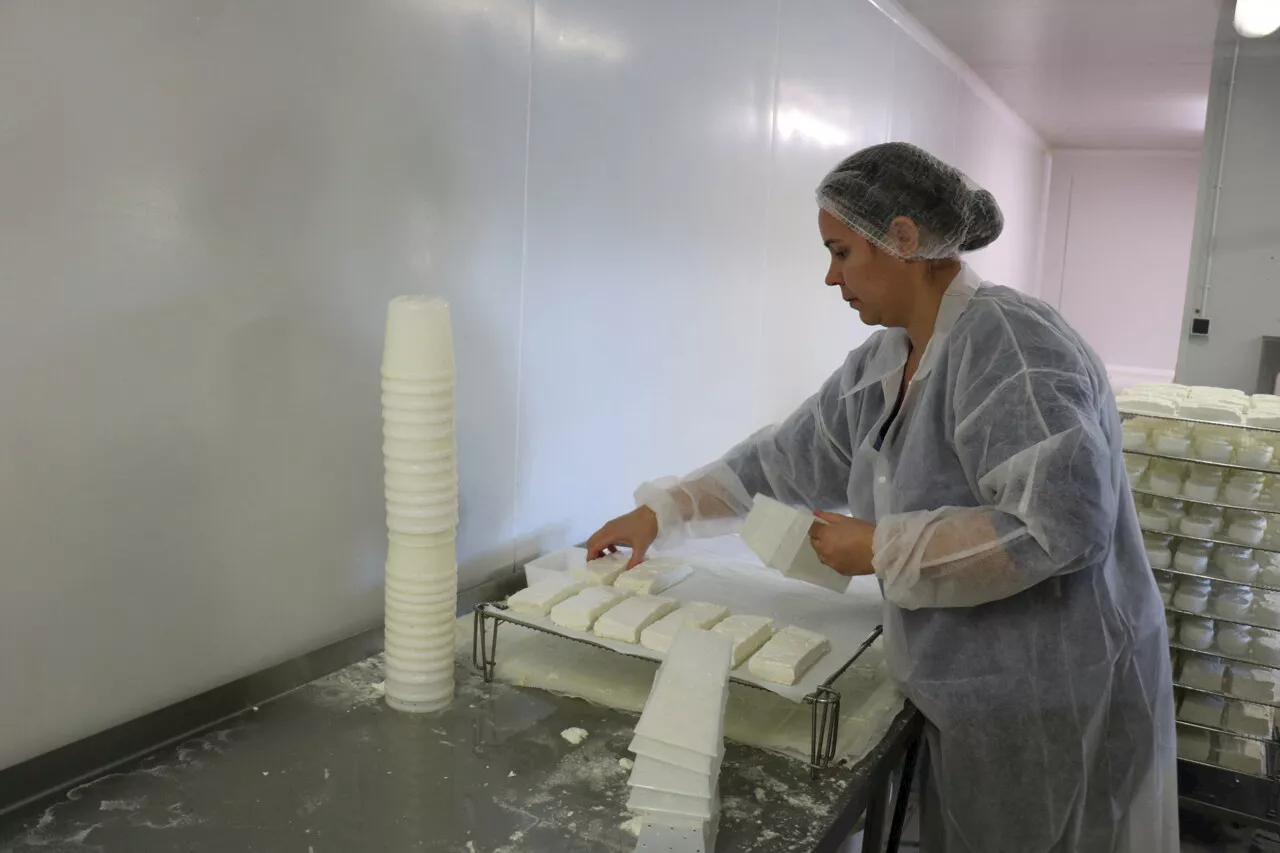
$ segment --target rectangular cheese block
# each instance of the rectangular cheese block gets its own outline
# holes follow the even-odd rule
[[[1280,413],[1260,411],[1256,411],[1248,415],[1247,420],[1248,425],[1252,427],[1260,427],[1270,429],[1280,429]]]
[[[1116,400],[1119,411],[1140,414],[1174,415],[1177,410],[1177,404],[1174,400],[1149,397],[1122,396]]]
[[[675,600],[651,596],[639,596],[629,598],[606,612],[596,621],[593,630],[598,637],[630,643],[637,643],[643,630],[656,621],[676,609],[679,604]]]
[[[608,586],[613,585],[616,579],[623,573],[630,558],[623,554],[612,554],[570,568],[571,575],[591,586]]]
[[[512,611],[529,615],[545,617],[556,605],[582,591],[585,587],[585,582],[565,574],[541,581],[516,593],[509,598],[507,604]]]
[[[767,617],[743,614],[732,615],[717,624],[711,631],[730,637],[733,642],[733,654],[731,668],[736,668],[763,645],[773,633],[773,620]]]
[[[1273,710],[1270,706],[1234,701],[1228,702],[1225,728],[1238,733],[1261,737],[1268,737],[1272,734],[1273,722]]]
[[[727,688],[729,671],[732,666],[732,638],[723,635],[685,625],[680,629],[672,646],[658,673],[666,673],[666,678],[661,682],[664,686],[677,688],[681,696],[690,697],[697,695],[723,695]],[[655,693],[660,680],[655,679]]]
[[[1179,757],[1202,762],[1208,762],[1211,750],[1211,739],[1208,731],[1186,727],[1177,727],[1177,753]]]
[[[723,755],[723,748],[715,755],[707,755],[651,738],[640,734],[635,734],[627,749],[639,756],[646,756],[671,765],[704,775],[718,777],[720,765]]]
[[[1221,727],[1223,712],[1225,705],[1223,698],[1208,695],[1187,693],[1183,698],[1178,710],[1177,718],[1191,723],[1214,727]]]
[[[1214,658],[1185,655],[1179,677],[1177,682],[1191,687],[1216,692],[1222,692],[1225,667],[1222,662]]]
[[[1178,417],[1228,424],[1245,424],[1245,418],[1242,407],[1227,402],[1205,401],[1189,401],[1178,405],[1177,410]],[[1265,424],[1253,424],[1257,426],[1265,426]]]
[[[1273,631],[1261,629],[1256,629],[1252,646],[1252,657],[1262,663],[1274,666],[1280,666],[1280,636]]]
[[[635,849],[642,851],[680,851],[684,853],[712,853],[716,848],[719,819],[718,813],[706,821],[669,814],[654,814],[640,813],[641,823]],[[713,808],[718,808],[718,803],[713,803]]]
[[[784,568],[789,557],[794,555],[780,554],[792,538],[791,529],[799,515],[796,509],[764,495],[755,495],[752,506],[738,533],[744,542],[766,565],[780,570]],[[814,523],[811,514],[805,526]]]
[[[685,625],[701,629],[708,629],[729,615],[729,609],[722,605],[704,602],[692,602],[684,605],[660,619],[642,631],[640,641],[644,647],[664,654],[669,650],[680,627]]]
[[[1250,396],[1240,389],[1216,386],[1198,385],[1186,386],[1187,396],[1199,399],[1232,399],[1240,401],[1247,401]]]
[[[1280,673],[1275,670],[1244,665],[1235,665],[1230,668],[1231,693],[1244,699],[1270,703],[1280,701],[1280,693],[1278,689],[1277,677]]]
[[[783,573],[788,577],[825,588],[843,594],[849,586],[850,578],[839,573],[822,563],[813,548],[810,540],[806,537],[795,559],[788,570]]]
[[[588,586],[587,588],[552,608],[550,612],[550,620],[561,627],[574,630],[588,631],[600,616],[629,596],[626,591],[604,586]]]
[[[1254,590],[1254,604],[1250,621],[1254,624],[1273,629],[1280,628],[1280,593],[1269,591],[1260,591]],[[1260,577],[1259,582],[1265,582]]]
[[[685,626],[681,630],[665,660],[659,668],[651,691],[635,729],[635,734],[708,756],[720,756],[723,752],[723,725],[733,641],[729,637]]]
[[[716,778],[710,774],[696,771],[658,760],[649,756],[638,755],[627,784],[634,788],[640,788],[694,797],[709,797],[713,794]]]
[[[718,790],[710,797],[691,797],[639,788],[633,788],[626,807],[630,810],[650,815],[668,815],[705,820],[709,820],[716,811],[718,800]]]
[[[643,595],[657,595],[692,574],[692,567],[686,563],[672,558],[657,557],[649,559],[630,571],[623,572],[614,582],[615,586]]]
[[[767,566],[778,570],[788,577],[825,587],[837,592],[845,592],[850,581],[823,564],[812,547],[810,531],[817,521],[812,513],[792,507],[763,495],[755,495],[751,509],[741,528],[740,534],[744,541],[761,559]]]
[[[793,626],[786,626],[771,637],[750,659],[748,666],[750,673],[763,680],[786,685],[793,685],[831,648],[828,640],[820,634]]]
[[[1218,739],[1218,764],[1229,769],[1260,776],[1266,774],[1266,753],[1264,743],[1221,735]]]

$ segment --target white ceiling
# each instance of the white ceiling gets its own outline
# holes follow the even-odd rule
[[[899,0],[900,4],[972,68],[1054,148],[1200,148],[1219,7],[1219,0]]]

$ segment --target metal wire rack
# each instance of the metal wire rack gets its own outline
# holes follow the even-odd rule
[[[815,773],[830,766],[835,757],[839,725],[841,694],[832,685],[874,642],[882,633],[882,626],[877,625],[849,658],[811,693],[802,699],[811,709],[810,769]],[[472,663],[486,682],[493,682],[497,658],[498,625],[506,622],[568,641],[580,643],[624,656],[654,662],[651,657],[623,652],[602,643],[597,643],[585,638],[567,635],[511,617],[502,603],[489,602],[476,606],[473,626]],[[768,692],[766,687],[729,675],[730,682]]]

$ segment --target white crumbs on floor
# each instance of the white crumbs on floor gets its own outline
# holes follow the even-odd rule
[[[572,727],[562,731],[561,736],[564,740],[574,745],[580,745],[588,736],[588,731],[582,728],[576,727]]]

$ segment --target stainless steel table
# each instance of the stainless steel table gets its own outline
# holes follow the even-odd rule
[[[375,656],[240,715],[214,729],[0,820],[0,851],[187,851],[191,853],[372,851],[593,851],[632,851],[636,838],[628,830],[626,771],[620,764],[636,718],[585,702],[503,684],[486,684],[471,668],[458,665],[459,691],[454,707],[437,715],[411,716],[389,710],[376,693],[382,665]],[[909,707],[898,716],[885,739],[857,766],[832,768],[813,778],[804,762],[729,743],[721,779],[722,818],[718,849],[738,851],[835,851],[865,813],[871,838],[893,834],[887,809],[896,771],[913,752],[920,732],[920,716]],[[570,726],[588,729],[587,740],[575,747],[559,735]]]

